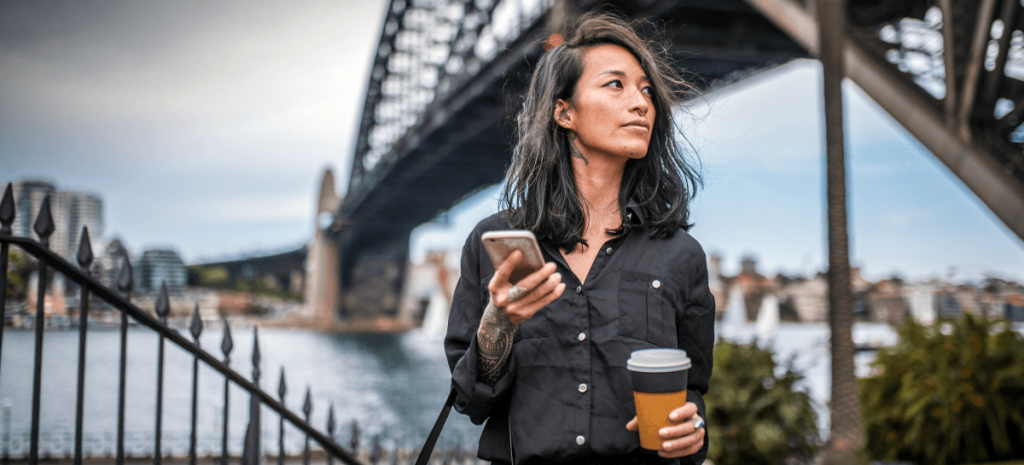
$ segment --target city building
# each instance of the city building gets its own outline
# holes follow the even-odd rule
[[[735,287],[741,290],[744,300],[747,321],[755,321],[763,300],[765,296],[770,294],[775,295],[778,291],[773,282],[766,277],[757,272],[757,263],[755,258],[748,256],[741,259],[741,273],[730,280],[730,288]]]
[[[779,300],[789,302],[796,313],[800,322],[814,322],[827,321],[828,307],[828,284],[824,274],[819,273],[814,277],[793,282],[781,288]]]
[[[958,305],[963,313],[969,313],[980,316],[983,315],[983,309],[980,298],[981,290],[976,286],[963,284],[956,286],[955,292]]]
[[[151,249],[145,251],[140,259],[134,264],[135,278],[135,289],[143,292],[160,290],[161,283],[166,283],[169,293],[179,293],[184,291],[187,285],[187,269],[183,261],[176,251],[168,249]]]
[[[83,227],[88,225],[93,252],[100,250],[104,231],[103,206],[102,199],[94,193],[80,192],[59,192],[53,183],[36,179],[25,179],[15,183],[13,191],[16,209],[15,221],[13,227],[14,235],[40,240],[33,228],[44,200],[50,197],[50,210],[55,229],[48,239],[50,249],[60,256],[74,263]]]
[[[62,204],[66,208],[68,231],[67,238],[68,242],[66,250],[70,256],[77,255],[83,227],[88,227],[91,245],[94,254],[100,251],[103,243],[104,228],[103,201],[97,194],[85,192],[60,192],[57,197],[63,197]]]
[[[943,289],[936,294],[936,300],[937,306],[936,313],[939,318],[960,318],[962,311],[956,294],[946,289]]]
[[[28,237],[36,240],[40,239],[33,230],[34,223],[45,198],[54,196],[56,192],[55,186],[49,182],[37,179],[27,179],[19,181],[14,184],[13,192],[16,210],[15,220],[13,226],[13,232],[15,236]],[[55,206],[51,198],[51,209]]]
[[[103,248],[98,260],[102,272],[98,275],[100,280],[103,285],[116,289],[116,280],[121,268],[124,258],[128,256],[128,252],[122,243],[120,239],[113,239]],[[95,254],[98,249],[94,249]]]
[[[904,294],[910,315],[921,324],[928,325],[933,324],[938,315],[937,310],[937,285],[933,282],[926,283],[917,283],[909,284],[904,287]]]
[[[1024,322],[1024,293],[1019,292],[1017,293],[1008,293],[1006,296],[1006,301],[1004,304],[1004,312],[1003,316],[1008,320],[1018,322]]]
[[[870,320],[897,326],[902,324],[908,312],[906,303],[903,297],[903,283],[898,279],[885,279],[874,284],[866,293],[866,303],[870,310]]]
[[[720,319],[724,314],[727,303],[727,290],[721,272],[721,258],[717,253],[712,253],[707,256],[709,286],[716,303],[716,318]]]

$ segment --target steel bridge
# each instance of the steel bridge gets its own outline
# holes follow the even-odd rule
[[[538,43],[552,32],[558,32],[569,15],[601,7],[661,27],[681,70],[701,89],[741,79],[763,69],[801,57],[817,57],[820,27],[813,0],[609,0],[393,0],[388,10],[369,79],[346,195],[331,210],[335,219],[321,231],[336,245],[340,270],[337,308],[344,319],[397,313],[411,231],[481,188],[500,182],[510,157],[511,111],[528,81],[529,71],[543,51]],[[844,40],[845,73],[951,170],[1018,236],[1024,238],[1024,157],[1022,153],[1024,102],[1024,20],[1019,0],[982,0],[974,3],[943,0],[870,0],[847,3],[847,25],[837,32]]]

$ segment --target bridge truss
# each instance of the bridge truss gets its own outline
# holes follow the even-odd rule
[[[1024,124],[1024,17],[1020,0],[984,0],[977,2],[946,0],[869,1],[847,3],[847,21],[844,55],[846,76],[859,86],[938,158],[954,174],[1018,237],[1024,240]],[[817,54],[819,30],[812,3],[802,4],[789,0],[747,0],[812,54]]]
[[[336,239],[341,249],[342,314],[394,314],[398,307],[410,232],[481,188],[499,182],[510,155],[510,111],[526,84],[530,68],[542,52],[538,42],[560,26],[567,14],[598,8],[614,9],[630,19],[644,19],[663,27],[679,65],[702,88],[796,58],[817,55],[819,25],[812,0],[649,0],[600,2],[591,0],[394,0],[389,9],[372,71],[354,157],[348,192],[337,213]],[[872,0],[847,3],[844,56],[846,74],[949,168],[1016,235],[1024,239],[1024,75],[1024,18],[1019,0],[981,0],[975,3],[946,0]]]
[[[511,129],[508,122],[529,77],[529,70],[543,52],[539,42],[558,29],[570,13],[605,7],[632,19],[645,19],[662,27],[681,68],[702,88],[729,76],[741,75],[807,55],[803,49],[749,5],[739,0],[658,0],[597,2],[592,0],[394,0],[390,6],[371,73],[347,193],[337,213],[336,239],[340,246],[342,290],[341,315],[346,317],[396,314],[411,231],[479,189],[500,182],[510,155]]]

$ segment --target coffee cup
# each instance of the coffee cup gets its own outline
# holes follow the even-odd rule
[[[691,366],[691,361],[684,350],[659,348],[633,351],[626,365],[631,374],[639,431],[641,447],[648,450],[660,450],[662,441],[658,433],[661,428],[673,425],[669,418],[670,413],[677,408],[682,407],[687,401],[687,390],[688,371]]]

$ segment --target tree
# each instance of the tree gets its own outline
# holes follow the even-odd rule
[[[712,388],[705,398],[707,405],[709,447],[708,458],[718,465],[742,464],[747,465],[788,463],[792,461],[807,462],[815,455],[819,442],[816,416],[808,393],[794,388],[804,377],[792,368],[792,359],[781,376],[776,374],[776,364],[770,351],[763,350],[755,344],[743,345],[721,340],[715,346],[713,364],[715,368],[711,380]]]
[[[841,85],[844,74],[843,54],[845,37],[845,0],[825,0],[818,3],[819,53],[824,75],[824,104],[826,129],[826,167],[829,270],[828,274],[831,369],[830,437],[825,446],[825,463],[851,463],[855,461],[863,444],[857,383],[854,373],[854,346],[852,340],[853,306],[849,254],[842,98]]]
[[[26,298],[26,276],[35,268],[30,262],[26,255],[19,251],[12,248],[9,252],[6,295],[8,299],[15,300],[22,300]]]
[[[909,318],[899,330],[899,345],[880,351],[873,366],[881,369],[880,374],[860,380],[868,451],[874,460],[906,460],[924,464],[971,463],[1024,459],[1024,393],[1024,338],[1010,327],[1006,320],[989,320],[969,313],[954,321],[939,321],[930,326],[923,326]]]

